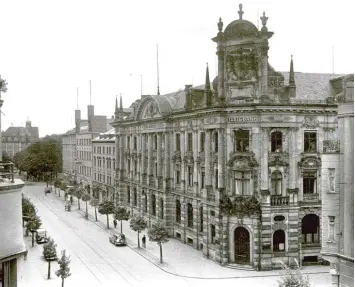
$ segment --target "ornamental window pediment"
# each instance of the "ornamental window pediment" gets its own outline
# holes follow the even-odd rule
[[[317,169],[321,167],[321,161],[320,157],[310,156],[312,157],[303,157],[299,163],[300,168],[305,169]]]
[[[258,164],[254,157],[255,156],[243,156],[235,154],[231,156],[231,157],[227,164],[227,166],[233,170],[243,170],[248,169],[248,170],[252,169],[257,166],[258,166]]]
[[[146,103],[142,110],[141,117],[141,119],[147,119],[156,118],[161,116],[158,108],[156,103],[154,101],[150,101]]]

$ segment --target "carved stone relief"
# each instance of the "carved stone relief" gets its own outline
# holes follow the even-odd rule
[[[305,116],[302,126],[302,127],[309,128],[315,128],[319,127],[319,121],[318,121],[316,116]]]

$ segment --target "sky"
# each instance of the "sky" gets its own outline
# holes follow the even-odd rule
[[[289,71],[291,54],[293,54],[295,72],[348,74],[354,72],[354,32],[351,20],[354,16],[355,1],[348,0],[328,1],[309,0],[303,1],[271,0],[267,1],[195,0],[164,1],[160,0],[114,0],[0,0],[0,76],[8,81],[8,92],[1,95],[4,102],[2,109],[1,129],[5,130],[10,126],[24,126],[27,119],[39,128],[40,136],[64,133],[74,127],[74,112],[78,105],[84,119],[87,115],[87,107],[90,103],[90,80],[91,84],[91,102],[95,107],[95,115],[113,116],[116,95],[122,94],[124,108],[128,107],[143,94],[157,94],[157,44],[159,53],[159,77],[160,93],[165,94],[183,89],[188,84],[199,85],[204,84],[206,63],[209,64],[211,82],[217,74],[216,44],[211,39],[218,34],[217,24],[220,16],[225,26],[238,18],[239,3],[243,4],[243,18],[262,28],[259,18],[264,10],[268,19],[267,28],[275,34],[269,41],[269,62],[278,71]]]

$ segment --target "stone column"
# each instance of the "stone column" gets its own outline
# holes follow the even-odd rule
[[[181,142],[180,146],[181,150],[181,160],[182,158],[181,165],[181,189],[184,193],[185,192],[186,180],[184,157],[185,157],[185,149],[186,145],[185,138],[185,131],[182,131],[181,134],[180,139],[181,137]]]
[[[289,154],[290,162],[289,185],[290,189],[295,189],[296,187],[297,158],[297,129],[295,128],[291,128],[290,131],[290,138],[291,142],[289,145]]]
[[[197,166],[198,148],[198,131],[193,131],[193,156],[194,160],[193,173],[193,183],[194,195],[197,196],[198,196],[198,173]]]
[[[224,99],[224,59],[224,48],[223,46],[219,44],[217,53],[216,53],[218,57],[218,97],[222,99]]]
[[[224,166],[225,168],[224,155],[225,146],[224,142],[225,136],[224,129],[219,129],[218,132],[218,166],[218,188],[224,188]]]
[[[147,167],[148,173],[148,177],[152,176],[153,175],[152,168],[152,159],[153,151],[152,138],[152,134],[147,134],[148,138],[148,148],[147,146],[148,152],[147,150],[148,154],[148,169]]]
[[[170,174],[170,170],[171,154],[169,151],[169,143],[171,143],[170,132],[168,132],[168,131],[164,133],[165,140],[164,141],[164,175],[163,186],[164,190],[165,190],[170,187],[170,179],[171,175]]]
[[[266,128],[262,129],[263,137],[262,135],[263,140],[262,143],[261,166],[261,189],[263,190],[267,190],[269,189],[268,182],[269,178],[268,169],[268,150],[269,140],[268,129],[264,129]]]
[[[142,134],[141,137],[141,156],[140,173],[140,178],[141,184],[145,184],[144,179],[144,174],[148,173],[147,172],[145,169],[146,155],[146,134]]]
[[[163,134],[159,133],[157,135],[157,168],[156,183],[156,187],[160,188],[159,187],[159,183],[162,179],[161,165],[162,153],[162,144],[161,139],[162,135]]]
[[[212,190],[212,186],[211,167],[211,132],[210,130],[206,130],[205,149],[205,184],[207,192],[207,193],[211,191]]]

